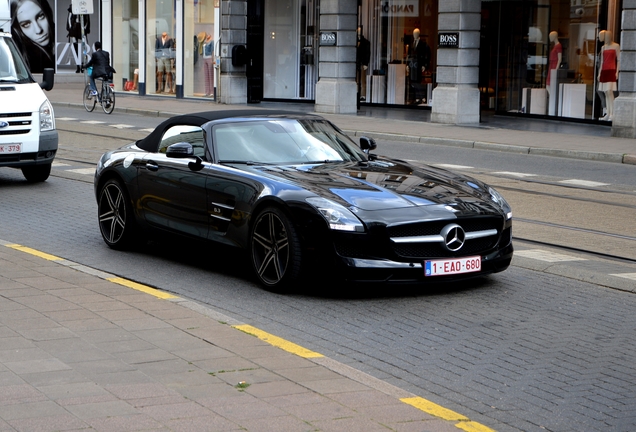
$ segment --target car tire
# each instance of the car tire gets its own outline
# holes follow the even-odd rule
[[[111,179],[106,182],[99,191],[98,210],[99,228],[105,242],[110,248],[118,250],[124,250],[129,248],[133,242],[137,228],[131,204],[126,191],[119,180]]]
[[[267,207],[257,215],[251,228],[249,255],[253,270],[260,283],[264,285],[270,291],[281,293],[290,292],[300,276],[302,260],[300,242],[295,228],[283,211],[276,207]]]
[[[47,180],[50,174],[51,170],[51,164],[46,164],[44,165],[39,165],[23,167],[21,169],[22,173],[28,182],[34,183],[37,182],[43,182]]]

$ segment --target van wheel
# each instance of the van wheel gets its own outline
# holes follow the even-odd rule
[[[43,165],[38,165],[34,166],[22,167],[21,170],[23,174],[27,181],[32,183],[39,182],[43,182],[47,180],[50,174],[51,168],[51,164],[47,164]]]

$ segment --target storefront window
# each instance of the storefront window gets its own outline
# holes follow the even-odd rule
[[[116,90],[121,91],[121,90],[134,92],[138,92],[139,72],[139,39],[138,2],[131,0],[124,0],[123,2],[113,2],[113,46],[115,48],[111,54],[113,65],[117,73],[114,80]]]
[[[175,5],[173,0],[151,0],[146,3],[146,11],[147,15],[146,26],[146,93],[151,94],[162,94],[175,95],[175,84],[176,70],[175,65],[176,49],[175,22]]]
[[[360,101],[368,103],[423,106],[430,106],[432,102],[432,91],[435,84],[436,56],[436,42],[438,15],[438,0],[370,0],[362,2],[359,15],[357,66],[357,77]]]
[[[189,0],[185,2],[184,30],[185,34],[184,39],[184,96],[189,97],[199,97],[214,98],[216,91],[216,66],[217,44],[215,38],[215,0]]]
[[[617,81],[617,61],[620,50],[615,40],[618,32],[618,18],[615,0],[609,3],[599,0],[537,0],[533,1],[482,1],[482,41],[480,49],[480,88],[482,96],[482,107],[505,112],[585,119],[611,120]]]

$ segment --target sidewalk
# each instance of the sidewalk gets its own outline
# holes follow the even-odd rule
[[[491,429],[454,412],[342,364],[217,313],[199,304],[0,239],[0,431],[197,431],[420,431],[439,432],[464,430],[486,432]]]
[[[474,127],[436,124],[426,120],[431,117],[429,111],[413,111],[395,108],[370,108],[356,115],[318,113],[350,134],[363,135],[379,138],[503,151],[525,154],[553,156],[621,163],[636,164],[636,140],[609,137],[609,127],[549,121],[541,121],[519,118],[508,118],[493,123],[497,125],[509,125],[509,128],[493,127],[482,125]],[[165,117],[188,112],[250,108],[297,110],[312,112],[314,105],[297,103],[267,103],[244,105],[225,105],[211,101],[191,99],[177,99],[173,96],[150,96],[140,97],[134,93],[117,92],[116,112],[133,113]],[[46,93],[54,106],[72,106],[81,107],[83,82],[56,82],[54,89]],[[519,130],[518,124],[533,122],[544,130]],[[608,131],[607,136],[588,133],[595,128]],[[568,133],[553,132],[553,130],[562,130]]]

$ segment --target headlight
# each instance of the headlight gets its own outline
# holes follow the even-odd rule
[[[512,214],[511,207],[499,192],[497,192],[493,187],[488,187],[488,191],[491,197],[492,201],[498,204],[506,214],[506,219],[512,219]]]
[[[52,106],[48,100],[45,100],[39,108],[40,128],[41,131],[47,131],[55,129],[55,123],[54,114]]]
[[[335,230],[364,232],[364,227],[361,222],[350,210],[339,204],[324,198],[315,197],[305,199],[307,202],[319,211],[321,215],[325,218],[329,225],[330,229]]]

